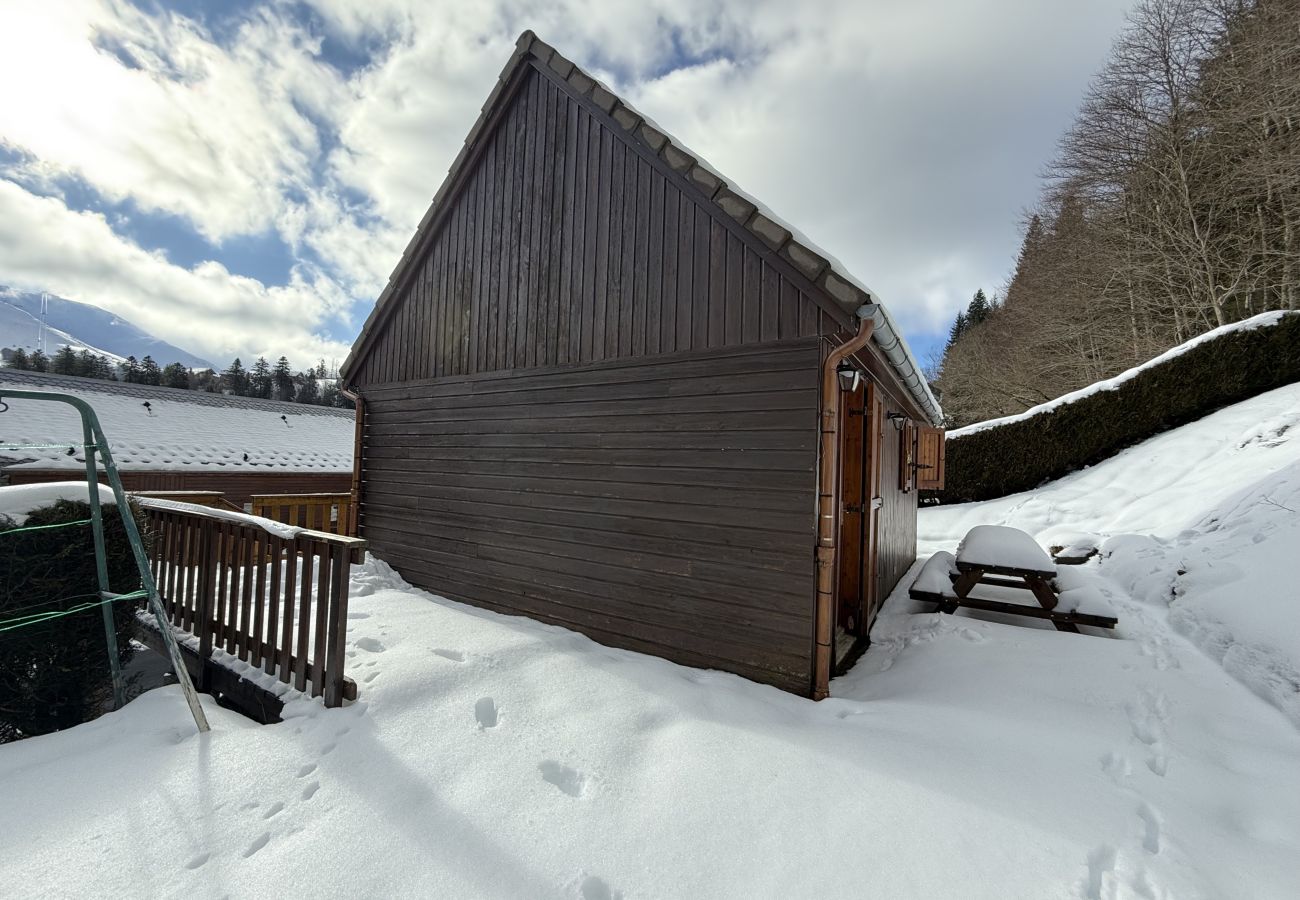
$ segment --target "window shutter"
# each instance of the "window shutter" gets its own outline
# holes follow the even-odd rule
[[[899,470],[899,489],[905,493],[910,492],[915,487],[916,433],[914,424],[909,419],[899,433],[900,445]]]
[[[917,489],[930,490],[940,490],[944,488],[945,474],[945,430],[927,426],[921,426],[919,430],[917,455],[916,482]]]

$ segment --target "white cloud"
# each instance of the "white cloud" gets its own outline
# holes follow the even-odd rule
[[[207,354],[227,346],[245,354],[285,328],[300,347],[314,346],[312,334],[348,317],[348,294],[366,306],[381,288],[457,151],[521,29],[532,28],[567,55],[602,76],[726,174],[818,241],[879,291],[908,331],[939,332],[976,287],[995,288],[1005,276],[1017,249],[1019,212],[1037,193],[1035,173],[1049,155],[1091,72],[1098,67],[1127,0],[1085,4],[1012,0],[939,5],[829,0],[803,8],[775,0],[569,0],[543,5],[507,0],[469,4],[444,0],[308,0],[319,17],[305,25],[296,3],[272,2],[216,36],[187,17],[114,0],[62,0],[58,3],[0,5],[0,83],[22,85],[0,101],[0,141],[27,154],[22,183],[45,193],[71,175],[111,199],[180,216],[213,241],[275,232],[304,259],[320,258],[324,273],[300,263],[290,284],[268,287],[209,263],[187,271],[126,242],[103,220],[40,206],[24,191],[24,210],[45,209],[43,220],[71,221],[104,280],[81,279],[75,300],[111,294],[125,316],[158,323],[170,340],[189,329]],[[39,286],[66,293],[72,280],[28,233],[23,244],[44,266],[8,247],[0,252],[0,282],[62,277]],[[321,55],[324,36],[371,60],[346,77]],[[145,310],[150,302],[184,303],[189,322],[168,325],[169,307]],[[64,239],[56,231],[44,236],[50,250]],[[205,289],[178,302],[177,288]]]
[[[10,181],[0,178],[0,272],[12,287],[47,290],[98,305],[169,341],[222,364],[237,354],[277,356],[285,353],[300,368],[321,359],[342,361],[349,347],[314,334],[328,316],[344,311],[350,300],[332,281],[303,267],[296,270],[288,284],[268,287],[257,280],[229,272],[217,262],[205,262],[189,270],[169,263],[161,254],[149,252],[115,234],[102,215],[71,211],[59,199],[33,195]]]

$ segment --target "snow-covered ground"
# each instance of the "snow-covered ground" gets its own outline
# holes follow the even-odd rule
[[[1241,404],[1028,495],[921,514],[923,551],[954,548],[972,523],[1013,524],[1048,542],[1095,534],[1106,546],[1106,558],[1071,570],[1071,580],[1108,595],[1121,620],[1115,636],[1065,634],[1020,623],[918,612],[901,587],[887,603],[862,663],[831,686],[835,697],[817,704],[739,678],[602,647],[562,629],[476,610],[410,589],[377,560],[354,569],[348,659],[361,699],[339,711],[296,698],[279,726],[259,727],[207,703],[214,731],[200,739],[175,688],[156,690],[92,724],[0,749],[0,884],[29,896],[624,897],[1292,898],[1300,895],[1300,738],[1280,681],[1263,690],[1258,675],[1294,666],[1297,597],[1291,573],[1300,496],[1300,385]]]

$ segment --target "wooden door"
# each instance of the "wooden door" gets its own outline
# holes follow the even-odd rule
[[[859,384],[855,390],[842,393],[840,448],[840,521],[839,525],[838,582],[836,626],[854,636],[861,633],[866,585],[863,581],[866,522],[867,480],[864,463],[866,458],[865,399],[865,385]]]
[[[883,503],[882,485],[885,430],[887,422],[884,402],[875,384],[867,384],[864,413],[866,486],[865,547],[862,556],[862,569],[861,580],[864,586],[862,633],[866,634],[883,600],[879,595],[878,562],[881,510]]]

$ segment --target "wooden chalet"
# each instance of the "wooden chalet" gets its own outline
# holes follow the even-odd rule
[[[816,698],[826,697],[832,672],[863,647],[878,606],[915,559],[917,490],[942,483],[941,412],[887,312],[847,272],[532,33],[525,32],[343,367],[344,384],[360,398],[357,470],[361,536],[410,582],[450,598],[575,629],[603,643],[730,672]]]

